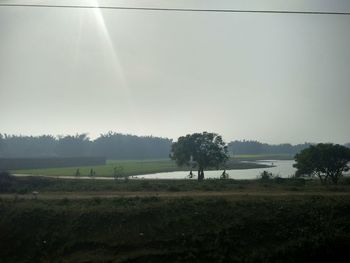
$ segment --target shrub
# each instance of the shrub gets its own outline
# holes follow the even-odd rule
[[[181,190],[177,187],[175,186],[169,186],[168,191],[176,192]]]
[[[269,172],[264,170],[263,173],[262,171],[258,177],[258,179],[262,180],[266,181],[264,180],[269,180],[274,178],[273,174]]]
[[[13,183],[16,179],[14,176],[10,175],[11,174],[5,171],[4,172],[0,172],[0,192],[3,191],[8,191],[9,188]]]
[[[350,176],[345,176],[341,179],[340,183],[346,185],[350,185]]]

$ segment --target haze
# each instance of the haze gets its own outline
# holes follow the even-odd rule
[[[339,143],[350,142],[350,124],[349,120],[350,104],[350,16],[320,15],[176,12],[84,9],[0,7],[0,133],[37,135],[42,134],[71,134],[87,132],[92,138],[110,130],[140,135],[150,135],[174,138],[191,132],[211,131],[219,133],[228,141],[236,139],[254,139],[270,143],[334,142]],[[190,1],[98,1],[102,4],[194,8],[220,8],[350,12],[350,3],[345,1],[294,1]],[[97,1],[83,1],[93,4]]]

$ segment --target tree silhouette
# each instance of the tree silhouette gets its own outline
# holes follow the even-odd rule
[[[350,149],[344,146],[331,144],[330,143],[324,144],[321,143],[314,146],[310,146],[309,148],[305,149],[295,156],[296,165],[295,163],[293,167],[297,168],[296,176],[317,176],[322,182],[326,182],[330,181],[336,184],[343,174],[345,172],[349,170],[350,154]]]
[[[215,133],[202,132],[204,133],[199,133],[189,134],[185,136],[179,137],[177,142],[173,143],[170,156],[179,166],[186,165],[190,165],[192,159],[198,172],[198,180],[200,181],[204,179],[204,170],[208,168],[214,168],[218,169],[220,165],[227,161],[228,157],[227,147],[221,136]]]

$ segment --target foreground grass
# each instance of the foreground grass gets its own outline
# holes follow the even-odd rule
[[[287,179],[253,180],[206,180],[202,182],[191,180],[119,180],[112,181],[90,180],[76,180],[35,177],[18,178],[9,176],[3,178],[0,190],[0,262],[88,262],[92,263],[113,262],[256,262],[338,262],[350,248],[350,181],[345,177],[338,186],[322,185],[317,180]],[[31,191],[40,191],[36,199],[31,195]]]
[[[156,173],[164,172],[181,171],[190,171],[189,167],[178,167],[175,162],[167,159],[161,160],[108,160],[106,165],[86,167],[52,168],[44,169],[31,169],[19,170],[13,171],[13,173],[26,174],[38,175],[59,176],[74,176],[78,168],[79,168],[81,176],[90,176],[90,170],[92,169],[96,172],[96,176],[111,177],[114,175],[114,167],[122,168],[122,172],[121,175],[126,176],[138,175]],[[240,169],[263,168],[268,166],[259,164],[249,163],[243,163],[235,159],[231,159],[227,162],[226,169]]]
[[[243,197],[236,199],[215,197],[207,198],[178,198],[174,199],[154,197],[140,198],[125,198],[107,199],[95,198],[87,200],[42,200],[0,199],[0,262],[6,262],[180,262],[318,262],[322,261],[335,262],[345,255],[350,247],[350,200],[349,196],[327,197],[318,196],[298,197]]]

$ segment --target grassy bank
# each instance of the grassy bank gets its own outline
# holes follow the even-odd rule
[[[113,176],[115,167],[121,168],[121,175],[128,176],[146,174],[157,173],[161,172],[184,171],[188,171],[191,169],[188,167],[178,167],[175,162],[167,159],[162,160],[116,160],[108,160],[106,165],[96,166],[77,167],[61,168],[39,169],[29,169],[19,170],[13,171],[13,173],[26,174],[40,175],[57,176],[74,176],[79,167],[81,177],[82,176],[90,176],[90,170],[92,169],[96,172],[96,176],[111,177]],[[263,168],[268,166],[259,164],[249,163],[243,163],[238,160],[230,159],[227,163],[225,167],[227,169],[240,169]]]
[[[310,180],[286,178],[280,178],[265,180],[239,180],[229,179],[225,180],[215,179],[208,179],[198,183],[197,180],[161,180],[157,179],[153,180],[126,180],[122,179],[118,180],[105,180],[83,179],[79,180],[71,179],[60,179],[40,177],[10,177],[0,188],[0,193],[15,194],[30,194],[34,191],[38,191],[41,193],[58,192],[62,192],[66,193],[71,192],[95,192],[99,193],[106,192],[118,194],[120,192],[151,192],[155,193],[160,192],[189,192],[193,191],[214,192],[237,192],[241,193],[260,192],[266,192],[270,193],[277,192],[313,192],[317,193],[322,192],[350,192],[350,182],[349,178],[344,178],[339,185],[323,185],[317,180]]]
[[[181,198],[173,199],[154,197],[105,199],[95,198],[87,200],[24,200],[18,199],[12,200],[0,199],[0,262],[174,262],[318,262],[322,260],[335,262],[350,249],[350,198],[345,196],[333,197],[310,196],[306,197],[244,197],[236,199],[214,197],[210,198]]]

